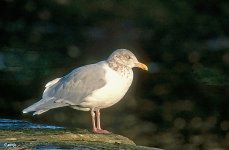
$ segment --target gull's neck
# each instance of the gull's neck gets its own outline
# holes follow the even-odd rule
[[[122,64],[117,62],[118,61],[112,60],[107,60],[108,66],[112,69],[117,72],[122,76],[128,78],[133,75],[133,72],[131,68],[126,66]]]

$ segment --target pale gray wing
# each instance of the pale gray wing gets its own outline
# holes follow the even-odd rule
[[[80,104],[86,96],[91,95],[93,91],[103,87],[106,83],[105,78],[105,71],[103,67],[102,68],[103,64],[101,61],[101,63],[93,64],[84,66],[76,69],[71,72],[65,76],[64,77],[55,79],[46,84],[46,88],[43,94],[43,96],[41,100],[29,107],[23,110],[23,113],[32,112],[30,111],[35,111],[34,115],[35,114],[40,114],[44,112],[54,108],[72,105],[72,106],[76,105],[76,106]]]
[[[88,65],[74,70],[69,74],[60,79],[56,85],[49,91],[48,92],[49,97],[55,97],[56,101],[54,102],[58,102],[58,100],[63,101],[71,105],[77,105],[81,103],[83,99],[89,95],[94,91],[98,89],[103,87],[106,83],[105,78],[105,71],[103,67],[102,69],[102,65],[94,64],[90,65]]]

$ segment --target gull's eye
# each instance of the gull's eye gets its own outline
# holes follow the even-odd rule
[[[130,59],[132,58],[128,55],[126,55],[124,56],[128,59]]]

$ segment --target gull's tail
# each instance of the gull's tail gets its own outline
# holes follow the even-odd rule
[[[51,109],[57,108],[60,107],[69,106],[69,104],[67,103],[62,103],[62,101],[58,102],[55,98],[51,98],[47,99],[41,99],[41,100],[26,108],[21,112],[25,113],[34,112],[33,115],[38,115],[43,113]]]
[[[45,104],[43,100],[44,99],[41,100],[34,104],[26,108],[21,112],[25,113],[34,112],[33,115],[38,115],[43,113],[49,110],[50,109],[45,108],[44,105]]]
[[[56,99],[48,96],[49,92],[49,90],[52,90],[52,86],[53,86],[62,78],[57,78],[49,82],[45,85],[46,89],[44,90],[43,95],[41,100],[26,108],[21,112],[25,113],[34,112],[33,115],[38,115],[43,113],[53,108],[60,107],[59,105],[61,104],[56,104],[54,100]]]

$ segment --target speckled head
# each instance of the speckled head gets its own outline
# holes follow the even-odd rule
[[[115,65],[119,65],[124,66],[129,68],[138,67],[144,70],[148,70],[148,67],[144,64],[139,62],[134,54],[130,51],[126,49],[118,49],[112,53],[109,57],[107,61],[109,62],[107,63],[111,63]]]

